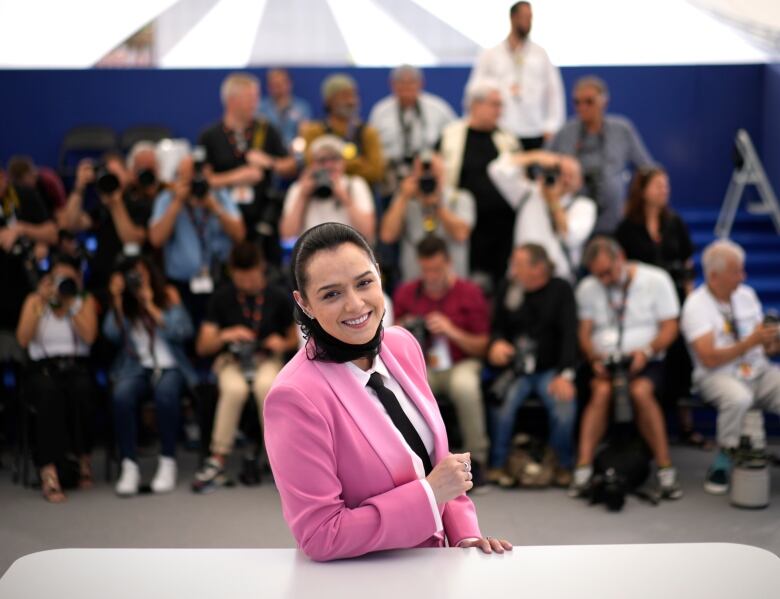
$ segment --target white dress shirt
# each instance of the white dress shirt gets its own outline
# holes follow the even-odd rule
[[[501,128],[519,137],[539,137],[546,133],[555,133],[564,125],[566,113],[563,82],[558,68],[552,64],[545,50],[530,40],[512,50],[507,39],[497,46],[483,51],[473,69],[466,88],[485,80],[497,83],[501,88],[503,103],[502,115],[499,124]]]

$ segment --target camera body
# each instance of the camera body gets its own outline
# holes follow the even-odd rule
[[[424,317],[421,316],[406,320],[403,324],[403,327],[407,329],[415,338],[424,351],[430,340],[430,333],[427,328]]]
[[[584,195],[595,201],[600,212],[603,208],[602,203],[600,199],[602,187],[602,183],[603,175],[601,169],[597,168],[598,169],[588,169],[583,172],[583,186],[582,191]]]
[[[333,184],[330,172],[326,169],[319,169],[313,172],[314,188],[311,196],[316,199],[323,200],[333,197]]]
[[[101,162],[95,165],[94,169],[95,175],[95,179],[94,181],[95,187],[100,194],[109,195],[120,189],[121,183],[117,175],[108,170],[106,164]]]
[[[69,299],[78,295],[79,291],[79,287],[75,278],[63,276],[56,276],[53,281],[58,297],[62,299]]]
[[[764,326],[776,326],[780,327],[780,313],[774,310],[767,310],[765,314],[763,322]],[[780,339],[780,330],[778,330],[778,339]]]
[[[250,381],[254,380],[257,363],[257,355],[260,348],[256,341],[234,341],[227,344],[227,351],[237,362],[246,380]]]
[[[508,368],[503,371],[493,383],[490,388],[491,394],[494,398],[502,402],[514,381],[519,377],[536,373],[537,356],[538,344],[536,340],[526,335],[520,335],[514,341],[515,354]]]
[[[126,291],[132,295],[136,295],[140,290],[143,285],[143,280],[141,274],[134,268],[123,273]]]
[[[190,194],[198,200],[203,200],[209,192],[210,187],[207,179],[205,175],[206,155],[205,147],[197,146],[192,153],[193,161],[193,166],[194,170],[192,179],[190,183]]]
[[[619,351],[614,351],[606,356],[604,360],[604,365],[611,377],[614,417],[615,422],[620,423],[625,423],[633,421],[633,410],[629,390],[629,372],[632,361],[632,355],[626,355]]]
[[[559,166],[545,167],[538,163],[532,163],[527,166],[526,172],[529,179],[535,180],[541,177],[544,187],[551,187],[556,184],[561,174]]]
[[[423,195],[429,195],[435,192],[437,185],[437,181],[433,172],[432,157],[432,153],[428,150],[420,153],[419,157],[421,165],[421,173],[418,182],[418,190]]]

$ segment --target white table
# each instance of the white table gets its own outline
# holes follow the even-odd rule
[[[486,556],[473,549],[422,549],[379,553],[356,559],[316,564],[294,549],[61,549],[32,554],[18,559],[0,580],[0,599],[50,599],[59,597],[85,599],[148,599],[181,597],[186,599],[281,598],[456,599],[460,598],[599,599],[775,599],[780,596],[780,559],[770,552],[750,546],[733,544],[661,544],[653,545],[556,546],[520,547],[503,556]]]

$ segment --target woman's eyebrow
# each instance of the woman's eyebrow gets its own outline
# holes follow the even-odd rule
[[[321,287],[317,290],[317,293],[330,289],[335,288],[341,287],[341,283],[330,283],[332,284],[325,285]],[[354,280],[358,280],[368,275],[372,274],[372,270],[368,270],[354,277]]]

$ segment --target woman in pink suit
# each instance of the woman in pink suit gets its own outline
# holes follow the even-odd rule
[[[308,342],[280,372],[264,403],[265,441],[286,520],[301,549],[311,558],[320,561],[352,557],[387,549],[452,546],[481,548],[485,553],[501,553],[512,548],[507,541],[481,536],[473,503],[464,493],[472,487],[469,454],[450,454],[445,429],[434,398],[427,383],[425,362],[419,346],[410,333],[396,326],[383,332],[384,298],[374,254],[362,235],[346,225],[327,223],[308,230],[297,241],[292,258],[297,316]]]

